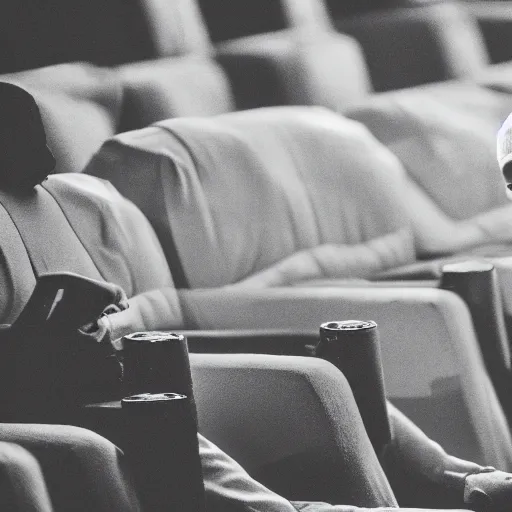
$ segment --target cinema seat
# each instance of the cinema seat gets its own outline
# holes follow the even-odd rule
[[[373,87],[378,91],[404,88],[431,82],[453,79],[464,79],[475,77],[489,62],[484,42],[476,21],[458,2],[427,2],[406,6],[384,6],[341,17],[339,11],[344,7],[336,8],[335,3],[322,0],[283,0],[274,5],[272,1],[258,2],[248,0],[231,4],[218,0],[213,2],[204,1],[200,2],[207,25],[218,46],[222,49],[226,40],[273,31],[293,28],[302,31],[314,30],[327,32],[336,31],[352,37],[361,45],[370,73]],[[236,15],[239,21],[235,24],[229,23]]]
[[[390,398],[428,433],[455,451],[462,448],[458,432],[449,426],[454,415],[467,416],[460,406],[473,408],[474,399],[462,398],[466,386],[462,380],[486,377],[477,345],[467,309],[455,294],[436,289],[403,289],[334,287],[309,289],[271,286],[319,277],[330,270],[345,272],[344,277],[362,277],[376,268],[412,262],[415,258],[406,217],[396,208],[400,191],[394,188],[395,178],[403,174],[390,153],[370,137],[362,126],[323,109],[289,108],[228,114],[214,118],[168,120],[144,129],[121,134],[107,142],[90,163],[85,172],[110,180],[123,195],[136,203],[152,224],[160,240],[179,293],[186,325],[190,328],[297,328],[312,332],[326,316],[374,318],[382,331],[385,374]],[[412,311],[425,302],[443,304],[432,317],[433,310]],[[361,154],[369,156],[358,168],[354,167],[354,158]],[[280,272],[279,261],[290,257],[291,267]],[[151,301],[140,304],[147,314],[156,306]],[[336,252],[337,244],[354,245],[345,252]],[[189,299],[202,296],[203,306],[195,305]],[[473,452],[474,441],[463,444]],[[147,324],[163,327],[156,319]],[[353,201],[359,193],[366,201]],[[417,372],[420,359],[424,372]],[[440,417],[448,409],[451,417]],[[217,306],[210,301],[218,296]],[[459,313],[449,314],[452,307]]]

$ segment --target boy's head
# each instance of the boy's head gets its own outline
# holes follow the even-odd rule
[[[11,191],[25,191],[31,189],[46,178],[53,170],[55,166],[55,160],[46,143],[46,136],[41,116],[36,102],[31,94],[21,87],[8,83],[0,82],[0,189]]]

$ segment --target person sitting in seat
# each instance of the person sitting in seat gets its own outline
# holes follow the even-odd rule
[[[29,93],[16,86],[0,83],[0,133],[2,146],[0,172],[0,203],[19,200],[20,204],[29,205],[50,190],[62,199],[66,193],[67,202],[77,208],[90,206],[101,211],[110,205],[117,216],[110,221],[119,223],[120,229],[142,223],[143,217],[140,211],[124,198],[108,183],[90,176],[66,175],[48,176],[52,169],[52,155],[46,144],[44,129],[36,103]],[[251,477],[238,463],[200,434],[199,444],[207,501],[207,512],[235,511],[258,512],[343,512],[371,510],[389,510],[397,507],[397,502],[385,478],[355,482],[365,499],[379,504],[379,508],[352,505],[331,505],[326,503],[292,502],[267,488]],[[495,511],[507,510],[512,491],[512,475],[450,456],[396,409],[389,404],[389,413],[394,437],[388,451],[393,454],[394,463],[402,463],[409,471],[416,472],[443,486],[458,489],[468,503],[488,504],[491,499]],[[87,510],[138,510],[128,476],[119,465],[119,453],[109,444],[83,430],[87,445],[96,447],[72,452],[82,467],[85,483],[102,478],[94,492],[99,503]],[[358,440],[349,439],[357,448],[343,461],[350,467],[358,467],[358,474],[378,463],[370,444],[362,441],[365,433],[358,433]],[[134,229],[123,229],[124,242],[133,252],[147,250],[152,237]],[[116,341],[109,328],[109,316],[98,320],[102,340]],[[4,270],[0,275],[0,289],[11,290],[12,278]],[[69,468],[65,464],[48,469],[57,481]],[[20,442],[20,437],[9,436],[9,430],[0,425],[0,440]],[[93,226],[84,215],[74,227],[88,231]],[[7,297],[0,298],[0,315],[10,308]],[[350,405],[353,398],[347,384],[344,399]],[[22,435],[31,449],[31,435]],[[108,226],[104,226],[105,232],[97,235],[108,238]],[[100,469],[108,472],[108,478],[97,474]],[[74,439],[79,445],[80,431],[76,430]],[[152,326],[142,325],[137,330],[144,330]],[[60,439],[58,430],[50,430]],[[135,240],[139,234],[147,239]],[[120,244],[117,250],[121,251],[125,248]],[[355,452],[359,460],[353,459]]]

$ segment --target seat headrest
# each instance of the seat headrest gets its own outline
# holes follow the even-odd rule
[[[55,173],[70,172],[79,172],[104,141],[116,133],[121,111],[123,90],[121,81],[116,71],[97,67],[86,63],[71,63],[52,66],[16,73],[0,75],[0,80],[21,86],[33,95],[40,109],[49,145],[56,158],[57,162]]]
[[[33,96],[24,89],[15,85],[0,81],[0,189],[10,191],[30,190],[36,185],[45,180],[55,167],[55,158],[46,144],[46,137],[44,127],[39,109]]]
[[[240,0],[229,2],[218,0],[198,0],[206,20],[211,37],[216,42],[230,40],[250,35],[269,33],[292,27],[304,30],[330,30],[332,26],[327,9],[322,1],[310,0],[260,0],[256,1],[248,0]]]
[[[173,117],[216,115],[233,110],[234,105],[229,82],[221,66],[211,58],[200,55],[189,55],[169,57],[127,64],[117,68],[124,85],[124,100],[119,132],[141,128],[155,122]]]

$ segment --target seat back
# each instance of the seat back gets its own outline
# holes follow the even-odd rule
[[[364,100],[356,107],[346,112],[347,116],[363,123],[377,139],[389,148],[399,159],[411,177],[449,217],[456,219],[467,219],[478,214],[506,204],[508,200],[499,169],[496,163],[496,133],[512,109],[512,95],[491,90],[468,83],[447,83],[376,95]]]
[[[312,27],[331,28],[328,11],[321,1],[309,0],[298,2],[287,0],[278,1],[268,0],[263,0],[256,2],[249,0],[244,0],[237,2],[231,2],[223,0],[198,0],[199,5],[212,39],[216,42],[252,35],[278,31],[290,27],[289,21],[291,20],[294,26],[308,29]]]
[[[360,125],[320,108],[283,107],[228,114],[214,118],[168,120],[143,129],[121,134],[108,141],[87,166],[86,172],[112,181],[121,193],[135,202],[155,227],[175,275],[176,266],[181,264],[190,287],[213,287],[236,283],[298,254],[296,280],[322,275],[332,277],[364,277],[376,270],[414,261],[414,252],[408,222],[400,204],[402,170],[392,156]],[[355,251],[340,264],[339,246],[353,246]],[[293,278],[285,267],[280,274],[283,279]],[[177,250],[179,261],[171,259],[173,243]]]
[[[152,0],[144,3],[150,19],[154,19],[153,34],[159,45],[159,54],[165,58],[122,65],[120,69],[125,87],[124,115],[121,127],[123,131],[143,127],[151,123],[172,117],[219,114],[236,108],[245,109],[260,106],[291,104],[295,105],[308,104],[325,106],[337,110],[347,107],[369,92],[371,88],[364,58],[358,44],[351,38],[328,30],[320,23],[309,24],[309,19],[317,20],[315,3],[307,4],[303,10],[290,7],[290,15],[300,28],[288,30],[279,30],[231,42],[219,47],[215,61],[212,57],[215,52],[196,1],[162,2]]]
[[[139,1],[127,2],[120,0],[111,0],[107,2],[92,0],[75,0],[71,2],[64,0],[57,0],[43,4],[23,3],[16,0],[5,0],[0,7],[0,23],[4,52],[3,72],[8,72],[34,68],[65,62],[86,61],[101,65],[112,65],[156,56],[156,45],[145,17],[144,2]]]
[[[13,0],[5,0],[0,7],[0,40],[4,43],[0,66],[0,72],[4,73],[41,67],[65,62],[84,61],[103,66],[111,66],[164,56],[178,55],[190,52],[210,51],[206,30],[201,24],[195,5],[189,0],[137,0],[129,2],[122,0],[110,0],[106,3],[101,0],[56,0],[42,5],[26,4]]]
[[[103,142],[117,132],[122,103],[122,83],[115,71],[83,63],[56,65],[22,72],[0,75],[0,81],[13,83],[26,89],[33,94],[40,108],[47,135],[48,144],[57,159],[56,173],[81,171],[94,152],[100,147]]]
[[[124,199],[109,183],[80,174],[52,175],[31,194],[22,198],[0,192],[2,227],[0,246],[3,255],[1,268],[0,323],[10,323],[16,318],[27,301],[34,287],[36,275],[44,271],[50,272],[71,271],[91,278],[106,280],[117,284],[123,288],[129,296],[159,287],[172,286],[172,279],[157,240],[146,219],[132,204]]]
[[[231,111],[235,108],[230,85],[226,76],[220,65],[207,56],[197,54],[196,53],[126,64],[118,68],[124,89],[123,112],[119,131],[141,128],[157,121],[169,118],[184,116],[213,115]]]
[[[403,2],[380,2],[380,9],[368,5],[368,1],[358,2],[357,10],[347,2],[319,0],[280,0],[276,2],[254,2],[247,0],[240,2],[230,2],[202,0],[201,6],[214,41],[280,29],[318,30],[329,31],[334,26],[339,32],[355,38],[363,49],[375,90],[380,91],[408,87],[441,80],[476,76],[489,63],[484,41],[476,21],[459,2],[423,2],[417,5],[411,4],[405,7]],[[236,24],[230,23],[233,19],[238,19]],[[355,15],[345,17],[346,13]]]
[[[229,82],[222,68],[213,58],[214,50],[196,2],[188,0],[181,0],[170,2],[163,0],[144,0],[142,4],[157,50],[155,58],[138,61],[134,59],[118,68],[122,79],[125,92],[123,107],[123,115],[120,129],[124,131],[145,126],[153,122],[171,117],[218,114],[235,109]]]

